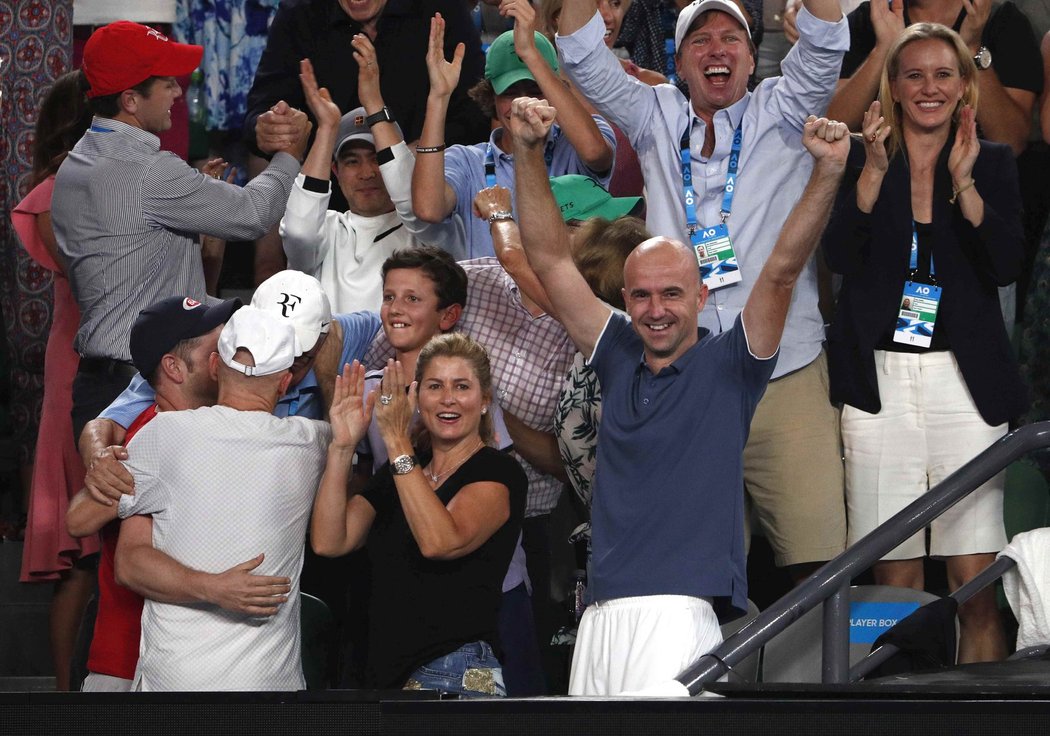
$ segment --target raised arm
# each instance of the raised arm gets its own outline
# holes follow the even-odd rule
[[[358,65],[358,96],[368,116],[380,112],[385,105],[380,88],[380,71],[375,49],[367,35],[358,33],[351,42],[354,58]],[[389,148],[404,140],[399,129],[393,122],[382,121],[371,126],[377,152]]]
[[[440,14],[435,14],[432,20],[426,61],[430,80],[430,89],[427,100],[425,120],[417,149],[417,156],[412,179],[412,197],[415,214],[423,221],[434,223],[443,221],[456,207],[456,194],[446,181],[444,168],[445,126],[450,98],[459,80],[465,49],[463,44],[457,44],[451,63],[446,60],[443,45],[445,23]]]
[[[571,90],[550,67],[539,52],[535,40],[535,12],[529,0],[502,0],[499,9],[501,15],[514,17],[514,40],[515,52],[526,64],[549,104],[557,110],[559,124],[583,163],[592,171],[603,174],[613,168],[614,150],[602,135],[594,119]]]
[[[341,119],[341,112],[337,104],[333,101],[327,88],[319,88],[311,61],[304,58],[300,63],[300,81],[306,102],[317,121],[317,128],[313,143],[310,148],[302,168],[302,173],[311,177],[328,181],[331,175],[332,159]]]
[[[226,610],[253,616],[269,616],[276,613],[280,605],[286,603],[291,581],[286,577],[257,575],[252,573],[265,559],[262,553],[251,559],[220,573],[205,573],[188,568],[154,547],[152,543],[152,519],[147,516],[132,516],[122,522],[117,546],[114,571],[117,582],[148,599],[172,604],[210,603]]]
[[[828,218],[849,152],[848,128],[843,124],[811,116],[803,128],[803,143],[815,159],[812,174],[800,199],[788,217],[772,251],[755,283],[742,314],[742,319],[752,354],[759,358],[771,357],[778,348],[791,299],[798,277],[819,241]]]
[[[592,18],[597,11],[597,4],[595,0],[564,0],[558,20],[558,35],[569,35],[581,28]]]
[[[508,213],[513,214],[512,198],[509,190],[498,185],[479,190],[474,200],[473,209],[475,216],[489,222],[495,253],[502,266],[511,276],[522,293],[546,313],[557,316],[541,283],[532,268],[522,247],[519,228],[513,217],[502,217]]]
[[[326,88],[319,88],[310,59],[302,59],[300,63],[300,84],[307,105],[318,122],[317,131],[300,173],[314,181],[297,178],[291,189],[280,225],[279,233],[289,268],[316,274],[326,257],[336,245],[335,230],[342,230],[337,226],[328,226],[328,206],[331,195],[331,183],[332,163],[341,117],[340,109]]]
[[[405,144],[400,128],[392,122],[381,121],[371,127],[380,164],[380,173],[398,215],[406,230],[422,242],[443,249],[459,260],[467,258],[461,223],[457,221],[431,223],[419,218],[415,213],[411,189],[415,158],[409,147]],[[384,104],[379,82],[380,72],[376,51],[367,36],[359,34],[353,39],[354,57],[358,64],[358,88],[360,100],[367,114],[371,115],[382,111]],[[450,131],[446,120],[445,133]]]
[[[830,22],[837,22],[842,16],[841,6],[839,0],[803,0],[803,4],[810,13],[819,19]]]
[[[874,48],[848,79],[839,80],[837,90],[828,107],[828,117],[845,123],[852,129],[860,129],[864,112],[873,100],[877,97],[882,73],[889,50],[904,28],[904,11],[903,0],[894,0],[889,4],[876,1],[870,3],[870,14],[876,40]]]
[[[348,488],[354,451],[367,431],[371,419],[374,397],[363,398],[365,368],[355,360],[353,365],[346,365],[335,380],[333,397],[329,411],[332,433],[325,470],[314,502],[310,530],[311,546],[317,554],[330,557],[341,556],[361,546],[364,542],[375,518],[375,509],[360,494],[348,498]]]
[[[443,505],[418,464],[411,472],[393,476],[399,499],[410,529],[422,555],[429,559],[452,560],[468,554],[484,544],[510,517],[510,492],[506,485],[490,481],[469,483],[461,488],[447,505]],[[409,434],[413,419],[417,384],[413,381],[407,394],[404,390],[405,382],[403,367],[399,361],[389,361],[379,390],[391,399],[379,403],[374,414],[390,458],[414,454]]]
[[[991,67],[977,72],[980,104],[977,109],[977,121],[985,139],[1005,143],[1012,148],[1016,157],[1026,148],[1037,93],[1030,90],[1004,86],[993,58]],[[976,55],[981,47],[984,30],[992,10],[993,0],[962,0],[966,15],[959,32],[970,51]],[[1020,12],[1016,12],[1016,24],[1011,24],[1011,43],[1017,43],[1017,53],[1031,52],[1034,48],[1030,25]],[[1038,56],[1033,53],[1027,64],[1038,67]]]
[[[580,351],[586,356],[591,355],[610,313],[610,308],[594,296],[572,259],[567,230],[550,188],[542,147],[556,114],[555,109],[542,100],[519,98],[513,102],[509,124],[512,129],[514,143],[516,198],[522,243],[531,265],[550,300],[559,319]]]

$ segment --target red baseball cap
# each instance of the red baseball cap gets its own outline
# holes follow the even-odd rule
[[[203,54],[203,46],[174,43],[154,28],[124,20],[105,25],[93,33],[85,45],[83,57],[83,70],[90,84],[89,98],[120,93],[154,76],[181,76],[194,71],[200,64]]]

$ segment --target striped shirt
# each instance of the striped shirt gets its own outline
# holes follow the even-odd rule
[[[299,165],[292,155],[277,154],[268,168],[243,188],[204,175],[173,154],[159,150],[159,138],[146,131],[112,119],[94,118],[92,126],[67,157],[57,173],[52,204],[52,224],[82,316],[74,345],[80,356],[130,361],[129,338],[132,324],[142,309],[168,296],[186,295],[201,300],[206,297],[198,232],[230,240],[252,240],[265,234],[280,219]]]

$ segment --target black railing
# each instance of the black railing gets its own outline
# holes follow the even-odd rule
[[[702,691],[705,683],[713,682],[819,604],[824,603],[823,623],[822,681],[826,683],[845,683],[850,680],[849,653],[849,587],[852,579],[1017,459],[1033,450],[1050,447],[1050,422],[1041,422],[1020,428],[1000,439],[933,488],[816,572],[711,652],[703,656],[676,678],[694,695]],[[981,574],[982,586],[999,575],[987,577]],[[956,592],[969,593],[980,586]],[[869,663],[867,672],[878,663]]]

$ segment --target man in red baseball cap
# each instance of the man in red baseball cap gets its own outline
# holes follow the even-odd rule
[[[273,112],[288,123],[281,147],[264,173],[244,188],[201,173],[170,152],[161,151],[157,134],[171,127],[171,107],[182,92],[175,78],[197,68],[204,50],[199,46],[175,43],[153,28],[122,20],[96,30],[85,45],[83,69],[90,86],[88,97],[95,116],[91,126],[64,161],[56,177],[52,221],[58,246],[67,262],[70,279],[82,316],[74,346],[82,358],[74,386],[74,430],[76,434],[121,392],[135,371],[128,343],[132,324],[141,310],[169,296],[188,296],[201,302],[207,299],[198,234],[244,242],[261,236],[280,220],[311,130],[305,114],[278,102]]]
[[[193,71],[200,65],[204,47],[173,42],[155,29],[129,21],[118,21],[101,28],[90,37],[84,49],[83,68],[90,85],[87,97],[94,98],[115,95],[148,81],[152,77],[182,76]]]

